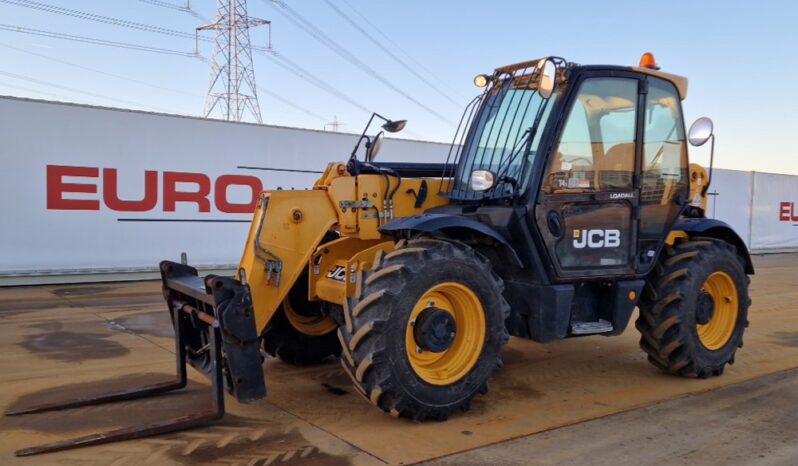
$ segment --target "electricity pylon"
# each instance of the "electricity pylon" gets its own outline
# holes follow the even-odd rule
[[[248,17],[246,0],[218,0],[215,21],[197,27],[197,31],[208,30],[216,30],[214,49],[211,59],[210,81],[205,102],[204,117],[210,117],[216,109],[221,112],[222,119],[241,121],[246,108],[259,124],[263,122],[258,101],[249,29],[265,24],[270,26],[270,21]]]

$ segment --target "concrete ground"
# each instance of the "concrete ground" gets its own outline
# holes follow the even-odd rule
[[[632,328],[618,338],[589,337],[545,345],[513,339],[503,352],[505,366],[492,380],[490,394],[476,398],[470,412],[454,415],[446,423],[418,423],[390,418],[362,400],[334,361],[315,367],[291,367],[273,359],[265,367],[268,399],[244,406],[227,397],[228,415],[219,424],[161,436],[25,458],[12,456],[19,448],[114,428],[151,422],[202,410],[208,404],[208,381],[191,370],[189,387],[182,392],[154,398],[64,411],[0,418],[0,464],[280,464],[402,464],[421,463],[441,465],[513,464],[798,464],[798,442],[798,254],[781,254],[756,257],[757,272],[751,287],[753,302],[745,346],[724,376],[700,381],[663,375],[647,363],[637,346],[638,333]],[[169,379],[174,368],[172,334],[157,282],[0,288],[0,408],[6,410]]]
[[[701,394],[662,403],[488,446],[424,463],[429,466],[514,465],[555,465],[559,464],[609,466],[661,464],[718,465],[798,465],[798,370],[790,370]]]

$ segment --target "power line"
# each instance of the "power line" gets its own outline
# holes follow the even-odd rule
[[[209,42],[214,42],[211,38],[197,35],[196,31],[192,33],[118,18],[91,13],[84,11],[66,8],[58,6],[30,0],[0,0],[1,3],[24,7],[55,14],[96,22],[148,32],[198,41]],[[253,46],[253,49],[268,51],[270,48]]]
[[[82,94],[97,98],[120,102],[128,105],[132,105],[142,107],[146,107],[164,113],[169,113],[169,111],[162,108],[141,103],[107,96],[74,88],[53,83],[28,76],[0,70],[0,75],[46,86],[64,90],[75,93]]]
[[[196,97],[201,95],[181,90],[150,83],[109,72],[67,61],[39,53],[12,46],[8,44],[0,43],[0,47],[4,47],[34,56],[76,68],[119,79],[149,87],[175,93]],[[259,85],[258,92],[266,94],[281,102],[286,105],[317,119],[321,121],[326,121],[326,118],[307,109],[293,102],[278,94],[262,88]],[[18,86],[8,85],[11,87],[47,94],[43,92]],[[48,94],[52,96],[59,97],[53,94]]]
[[[317,119],[323,121],[327,120],[323,117],[316,113],[290,101],[278,94],[258,86],[257,88],[258,92],[268,95],[273,98],[280,101],[289,106],[299,111]]]
[[[137,0],[140,2],[175,10],[187,13],[196,18],[200,19],[204,21],[208,21],[208,18],[201,15],[191,8],[189,0],[186,0],[186,6],[177,5],[172,3],[159,0]]]
[[[8,31],[61,39],[106,46],[149,52],[171,55],[175,55],[199,59],[205,61],[206,59],[195,53],[174,50],[129,43],[112,41],[101,39],[43,30],[36,29],[4,24],[0,24],[0,30],[4,30]]]
[[[60,95],[47,92],[35,89],[29,87],[21,86],[0,81],[0,87],[6,87],[25,91],[50,97],[50,98],[58,100],[70,100]]]
[[[171,88],[135,79],[86,66],[67,61],[47,55],[20,48],[4,43],[0,43],[0,46],[20,52],[76,68],[131,82],[156,89],[187,95],[195,97],[199,97],[201,95],[188,92],[183,90]]]
[[[30,0],[0,0],[0,3],[4,3],[60,15],[118,26],[150,32],[191,39],[195,39],[195,34],[127,20],[105,16],[67,8]]]
[[[148,32],[206,42],[211,42],[213,39],[182,31],[95,14],[77,10],[64,8],[30,0],[0,0],[0,3],[6,3],[31,8],[42,11],[74,17],[80,19],[140,30]],[[279,66],[304,80],[310,84],[368,113],[372,111],[314,74],[278,53],[274,49],[252,45],[252,49],[264,56],[271,59]],[[132,44],[114,43],[100,39],[96,39],[13,26],[5,26],[6,30],[89,43],[100,45],[114,46],[139,50],[195,57],[205,61],[197,52],[190,54],[183,52],[170,51]],[[0,29],[4,29],[4,25],[0,25]]]
[[[399,57],[389,48],[385,46],[378,40],[338,7],[330,0],[323,1],[334,11],[374,44],[382,50],[389,56],[417,78],[425,83],[439,95],[453,104],[459,107],[462,103],[456,101],[445,92],[438,87]]]
[[[275,51],[273,49],[269,52],[256,51],[260,54],[272,60],[276,64],[282,68],[294,74],[312,85],[368,113],[372,113],[372,110],[342,92],[322,79]]]
[[[0,30],[4,30],[47,37],[81,42],[98,45],[117,47],[136,50],[179,55],[206,61],[202,56],[190,54],[184,52],[153,48],[134,44],[106,41],[105,40],[41,30],[0,24]],[[308,71],[272,50],[270,54],[259,52],[263,55],[271,59],[279,66],[296,75],[307,82],[332,95],[370,114],[370,110],[323,81]],[[318,119],[326,121],[325,118],[277,94],[259,87],[259,91],[266,93],[286,104]],[[175,91],[174,89],[170,89],[97,70],[92,70],[104,74],[150,86]],[[77,65],[28,51],[24,52],[90,70],[90,68]],[[4,45],[22,51],[24,50]]]
[[[386,34],[365,15],[361,13],[347,0],[338,0],[345,4],[355,15],[359,17],[360,21],[367,24],[381,36],[397,50],[399,50],[403,54],[420,69],[424,71],[427,75],[432,77],[442,85],[447,86],[451,83],[443,79],[442,79],[417,60],[399,44]],[[472,97],[467,97],[457,94],[464,98],[470,99]]]
[[[281,0],[262,0],[271,5],[275,10],[323,45],[355,66],[415,104],[441,120],[453,126],[453,123],[449,119],[434,110],[407,93],[382,76],[343,47],[328,36],[316,26],[307,20]]]
[[[0,0],[3,3],[30,8],[41,11],[68,16],[84,20],[97,22],[159,34],[207,42],[211,42],[213,39],[177,30],[100,15],[29,0]],[[12,25],[0,24],[0,30],[4,30],[46,37],[112,47],[194,58],[206,61],[197,51],[193,53],[129,43],[113,41],[89,37],[30,28]],[[252,49],[271,60],[277,65],[323,91],[367,113],[373,112],[369,108],[357,101],[323,79],[271,48],[255,46],[253,44]],[[270,91],[265,92],[288,105],[316,118],[326,121],[326,119]]]

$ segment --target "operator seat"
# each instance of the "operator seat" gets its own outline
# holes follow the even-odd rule
[[[595,168],[597,176],[597,184],[602,191],[623,190],[628,190],[632,188],[632,183],[635,163],[635,143],[627,143],[617,144],[611,147],[604,156],[597,159]]]

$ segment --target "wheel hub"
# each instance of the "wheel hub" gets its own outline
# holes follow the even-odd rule
[[[456,323],[454,317],[448,312],[442,309],[432,307],[428,307],[421,312],[415,322],[413,331],[415,341],[418,347],[425,351],[429,351],[435,353],[440,353],[445,351],[450,348],[455,339],[456,333]]]
[[[715,305],[714,300],[711,294],[704,291],[702,291],[697,298],[696,309],[696,323],[700,325],[706,325],[711,321],[714,314]]]

